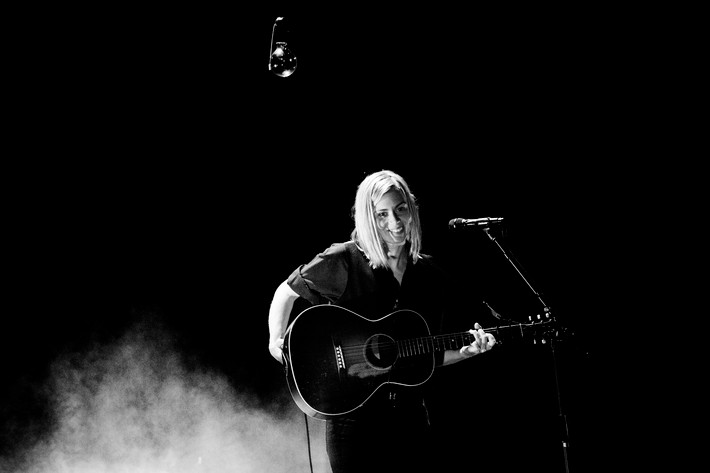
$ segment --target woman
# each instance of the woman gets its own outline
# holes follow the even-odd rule
[[[355,226],[349,241],[332,245],[308,263],[299,267],[276,289],[269,312],[270,354],[282,363],[284,338],[295,301],[300,297],[314,305],[331,304],[345,308],[367,319],[378,321],[401,309],[411,310],[421,315],[436,335],[442,324],[447,283],[445,275],[433,262],[431,257],[421,253],[422,239],[418,208],[415,198],[404,179],[392,171],[384,170],[368,175],[359,185],[353,207]],[[377,388],[362,406],[344,415],[326,419],[326,448],[333,473],[386,471],[393,472],[433,465],[432,450],[429,441],[429,423],[421,384],[406,385],[387,382]],[[439,366],[448,365],[490,350],[496,340],[475,323],[472,343],[457,349],[437,352],[435,362]]]

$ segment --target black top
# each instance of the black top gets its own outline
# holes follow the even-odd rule
[[[330,303],[347,308],[370,320],[375,320],[385,316],[398,309],[409,309],[418,312],[426,319],[433,334],[439,333],[445,308],[446,275],[433,261],[430,256],[425,255],[414,265],[410,256],[401,286],[389,268],[371,268],[365,255],[352,240],[344,243],[336,243],[314,257],[308,264],[302,265],[291,274],[287,281],[290,287],[299,295],[313,304],[325,304]]]
[[[389,268],[371,268],[365,255],[352,240],[344,243],[336,243],[317,255],[308,263],[300,266],[286,279],[289,286],[299,295],[313,304],[332,304],[344,307],[369,320],[377,320],[399,309],[415,310],[426,320],[432,335],[441,333],[448,285],[445,273],[426,254],[414,264],[410,256],[401,286]],[[393,397],[408,402],[421,402],[421,390],[413,387],[388,386],[379,390],[367,404],[373,404]],[[438,351],[436,363],[440,365],[444,354]],[[398,393],[392,397],[392,392]]]

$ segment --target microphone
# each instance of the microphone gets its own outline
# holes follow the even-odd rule
[[[449,228],[454,229],[469,227],[484,228],[497,224],[502,223],[503,219],[502,217],[483,217],[485,218],[466,219],[460,218],[456,218],[449,221]]]

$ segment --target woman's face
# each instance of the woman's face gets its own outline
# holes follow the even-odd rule
[[[405,243],[410,230],[411,216],[409,208],[399,191],[392,189],[385,194],[375,205],[375,215],[379,236],[386,242],[388,246],[399,246]]]

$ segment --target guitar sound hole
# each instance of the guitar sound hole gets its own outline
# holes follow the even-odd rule
[[[377,369],[386,369],[393,365],[397,357],[397,349],[395,341],[389,336],[382,334],[376,334],[367,340],[365,348],[365,356],[368,363],[373,367]]]

